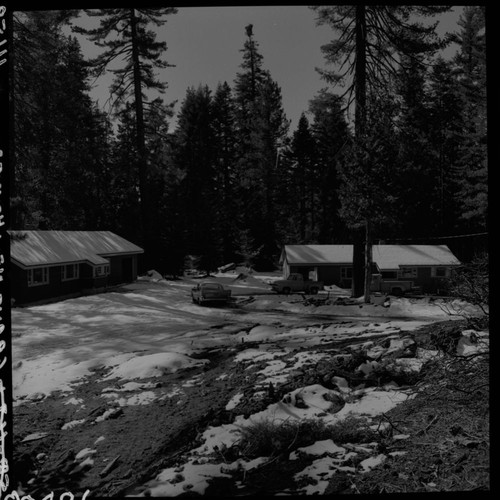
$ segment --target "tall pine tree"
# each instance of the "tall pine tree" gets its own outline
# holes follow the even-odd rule
[[[216,193],[215,144],[213,122],[213,105],[211,93],[207,86],[201,86],[196,89],[192,88],[188,89],[179,113],[174,142],[174,152],[175,164],[184,174],[180,187],[183,197],[183,216],[185,232],[186,249],[189,254],[199,257],[199,264],[207,273],[222,264],[221,249],[221,229],[219,225]]]
[[[306,116],[303,112],[299,119],[298,125],[292,136],[289,158],[290,158],[288,175],[289,187],[286,191],[284,203],[292,213],[287,213],[287,229],[292,232],[293,239],[290,243],[308,244],[314,239],[316,218],[315,216],[319,206],[316,199],[317,195],[316,191],[318,187],[316,163],[316,145],[309,122]]]
[[[278,148],[285,140],[289,124],[284,112],[282,104],[281,90],[268,71],[262,68],[263,57],[258,50],[258,44],[253,37],[253,26],[249,24],[246,28],[247,39],[242,50],[243,54],[242,71],[237,74],[235,82],[236,124],[239,139],[238,144],[238,159],[239,195],[244,213],[243,224],[245,244],[250,244],[257,253],[255,264],[261,268],[272,269],[278,257],[280,248],[276,224],[276,191],[279,187],[277,174],[278,158]]]
[[[238,228],[242,221],[238,221],[239,213],[236,196],[237,173],[235,168],[237,135],[235,129],[235,107],[232,90],[228,83],[224,83],[217,86],[213,99],[213,117],[212,122],[214,137],[216,185],[215,183],[218,218],[222,235],[222,254],[224,263],[229,263],[235,260],[237,253]]]
[[[109,150],[109,129],[103,115],[96,109],[89,96],[88,71],[77,41],[73,38],[64,35],[62,29],[74,13],[49,11],[41,12],[23,12],[13,14],[13,75],[11,93],[15,139],[13,153],[14,161],[12,195],[12,228],[57,229],[85,229],[105,224],[104,207],[106,203],[104,192],[107,182],[107,154]]]
[[[146,144],[145,104],[147,100],[145,90],[156,90],[163,93],[167,83],[158,80],[155,75],[155,70],[164,68],[170,65],[161,58],[167,47],[165,42],[157,42],[155,33],[147,27],[151,24],[162,27],[166,22],[166,16],[178,12],[173,6],[162,8],[134,8],[87,11],[88,15],[101,17],[99,27],[94,29],[74,28],[77,32],[87,35],[89,39],[105,50],[91,61],[97,76],[107,69],[112,61],[124,62],[123,66],[110,70],[115,76],[111,89],[117,104],[132,102],[135,116],[137,160],[142,236],[142,240],[147,257],[154,249],[154,218],[149,202],[148,192],[150,185],[149,171],[150,165]]]
[[[458,196],[463,208],[461,218],[466,228],[473,231],[484,231],[487,227],[488,199],[487,137],[486,96],[486,50],[485,27],[485,6],[466,6],[459,21],[461,31],[453,38],[459,45],[459,50],[455,59],[457,75],[460,84],[461,106],[464,126],[462,138],[462,145],[459,164],[461,183],[461,187]]]
[[[423,6],[419,7],[401,6],[370,6],[358,4],[353,6],[313,7],[318,14],[318,24],[327,24],[340,34],[338,38],[322,48],[328,63],[336,64],[340,71],[320,71],[324,78],[334,85],[343,84],[348,77],[349,81],[344,95],[348,96],[346,105],[355,104],[355,138],[358,151],[364,152],[367,148],[364,144],[368,139],[367,134],[373,132],[366,127],[368,96],[383,97],[390,85],[390,76],[394,75],[397,65],[405,64],[403,60],[398,60],[395,54],[406,55],[413,60],[420,61],[424,55],[432,54],[443,45],[435,33],[436,24],[426,27],[422,23],[408,20],[415,15],[436,15],[450,9],[446,7]],[[371,216],[365,212],[366,219],[361,226],[365,232],[361,234],[359,221],[353,227],[355,236],[353,258],[353,294],[357,296],[363,293],[365,302],[370,302],[371,270]],[[357,156],[360,161],[366,159],[366,155],[362,153]],[[359,165],[362,171],[368,169],[368,165]],[[351,200],[355,207],[357,199]],[[363,183],[363,175],[358,178]]]
[[[317,236],[318,242],[323,244],[334,243],[344,243],[347,237],[345,223],[340,217],[340,173],[352,148],[352,137],[342,109],[342,102],[340,98],[326,89],[322,89],[308,104],[313,117],[312,132],[316,145],[316,190],[319,195],[316,206],[318,231]]]

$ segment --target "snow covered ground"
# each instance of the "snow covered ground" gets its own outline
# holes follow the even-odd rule
[[[189,280],[177,282],[141,280],[118,291],[12,310],[13,362],[13,381],[14,399],[39,398],[56,390],[70,393],[72,385],[80,382],[95,369],[108,368],[112,370],[110,376],[132,379],[164,370],[174,371],[196,363],[189,355],[203,348],[237,344],[243,341],[302,342],[317,342],[333,335],[354,335],[367,329],[367,322],[353,324],[339,329],[335,324],[330,330],[312,332],[310,328],[291,326],[298,323],[297,318],[268,313],[269,310],[297,313],[349,317],[402,318],[391,322],[391,328],[399,329],[403,321],[405,328],[416,327],[431,319],[448,319],[446,311],[434,302],[411,304],[411,299],[394,299],[389,308],[378,306],[304,306],[301,295],[282,296],[273,294],[263,295],[270,289],[266,283],[272,276],[258,276],[240,280],[229,278],[217,278],[233,291],[233,296],[239,301],[254,293],[255,301],[243,306],[244,315],[238,314],[241,309],[201,307],[191,303],[189,292],[194,282]],[[234,330],[236,323],[242,326],[256,324],[260,326],[238,335],[228,335],[228,329]]]
[[[190,290],[197,280],[166,281],[153,278],[145,279],[111,292],[12,310],[14,405],[41,400],[58,390],[65,395],[64,404],[84,404],[72,396],[73,390],[99,369],[101,381],[110,381],[110,386],[103,390],[102,397],[120,405],[147,405],[161,397],[170,397],[183,387],[174,388],[172,394],[160,395],[153,382],[143,380],[205,364],[208,360],[193,355],[207,348],[232,347],[251,342],[251,346],[234,357],[235,363],[251,366],[260,363],[259,382],[255,387],[256,395],[271,383],[277,385],[284,383],[293,372],[327,355],[313,350],[293,354],[291,350],[298,345],[311,347],[334,341],[364,340],[370,346],[371,339],[384,335],[395,338],[402,329],[409,331],[430,322],[449,319],[449,307],[438,301],[393,298],[389,306],[382,297],[370,305],[359,304],[348,305],[306,305],[301,295],[281,296],[269,293],[269,283],[275,276],[234,276],[225,274],[215,277],[232,291],[236,307],[201,307],[191,303]],[[350,415],[378,415],[412,396],[411,392],[393,386],[355,390],[339,377],[337,393],[344,395],[349,402],[338,412],[330,412],[334,393],[320,385],[311,385],[291,391],[282,400],[247,418],[237,415],[233,423],[207,429],[203,434],[204,444],[191,451],[179,477],[179,470],[166,469],[146,486],[150,495],[175,496],[189,489],[203,493],[211,477],[226,477],[232,468],[252,469],[266,462],[266,456],[253,461],[224,464],[216,463],[210,458],[215,446],[231,446],[238,438],[241,428],[262,420],[322,418],[329,424]],[[322,442],[300,452],[318,457],[302,474],[317,478],[316,485],[308,485],[302,493],[323,493],[330,478],[355,451],[329,442]],[[317,296],[330,299],[348,295],[343,290],[333,288]],[[236,394],[227,400],[226,410],[236,410],[244,394]],[[360,467],[366,471],[384,458],[374,455]],[[65,430],[84,423],[77,419],[65,423]],[[335,458],[333,464],[325,465],[325,457]],[[183,386],[200,382],[187,378]],[[298,396],[304,402],[303,409],[296,404]],[[454,309],[463,308],[463,304],[455,304]]]

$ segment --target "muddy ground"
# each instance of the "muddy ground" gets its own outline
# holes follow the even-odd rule
[[[264,387],[259,398],[254,396],[259,383],[258,371],[262,366],[256,362],[249,370],[247,364],[235,363],[234,358],[241,350],[259,346],[246,343],[231,348],[213,349],[198,353],[199,357],[210,361],[203,366],[141,381],[143,391],[161,392],[170,396],[147,405],[113,406],[114,413],[109,413],[110,405],[103,401],[102,392],[111,383],[102,381],[102,373],[96,372],[74,390],[73,399],[84,403],[71,404],[65,394],[54,393],[40,401],[26,402],[14,408],[14,471],[21,490],[35,498],[41,498],[50,493],[59,494],[69,490],[76,496],[90,489],[90,496],[105,497],[146,494],[144,484],[165,468],[182,464],[182,455],[200,444],[201,433],[208,427],[232,422],[236,415],[248,416],[281,399],[285,393],[297,388],[316,383],[328,386],[328,376],[335,371],[325,363],[306,365],[294,372],[284,387]],[[233,480],[215,479],[207,491],[207,495],[222,496],[269,494],[281,491],[294,485],[293,474],[309,464],[306,457],[292,463],[277,456],[271,463],[248,474],[243,478],[243,487],[235,488]],[[478,404],[468,410],[481,413],[481,417],[475,416],[476,422],[481,428],[481,436],[465,449],[474,455],[479,468],[475,470],[473,488],[486,489],[489,473],[488,453],[489,443],[484,425],[479,424],[488,420],[487,387],[483,387]],[[432,370],[423,370],[421,376],[405,382],[422,392],[417,412],[415,403],[401,404],[396,408],[398,433],[420,423],[418,413],[425,414],[434,400],[424,395],[429,389],[423,381],[433,376]],[[458,322],[438,322],[409,334],[419,346],[435,348],[457,335]],[[354,483],[352,477],[338,473],[328,489],[328,493],[372,492],[380,487],[380,481],[370,482],[370,477],[376,477],[381,471],[366,474]],[[350,340],[344,343],[325,343],[311,347],[297,347],[281,360],[285,361],[298,352],[308,350],[340,353],[354,342]],[[392,476],[382,484],[394,485],[393,491],[398,491],[398,481],[407,487],[412,467],[403,462],[402,470],[391,471]],[[93,448],[98,450],[98,458],[86,465],[77,452]],[[354,384],[361,375],[345,365],[338,373]],[[237,392],[246,395],[233,410],[226,410],[227,403]],[[437,485],[434,475],[433,480],[419,479],[414,488],[430,491],[426,484]],[[464,481],[448,479],[447,488],[463,487]],[[62,431],[63,424],[85,419],[84,423]],[[414,456],[422,452],[422,445],[415,444]],[[384,446],[384,439],[381,435],[379,446]],[[128,397],[132,395],[124,390],[123,395]],[[448,463],[441,458],[443,468]],[[226,456],[228,462],[236,457]],[[413,410],[405,414],[412,404]],[[404,446],[413,446],[411,441]]]

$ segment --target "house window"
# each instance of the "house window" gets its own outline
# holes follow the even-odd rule
[[[65,281],[74,280],[79,278],[79,265],[77,264],[70,264],[68,265],[64,265],[63,268],[62,280]]]
[[[398,275],[398,272],[396,271],[382,271],[381,273],[381,277],[384,279],[397,279]]]
[[[44,285],[49,283],[49,275],[48,268],[44,267],[45,268],[40,268],[32,269],[28,270],[28,286],[35,286]]]
[[[435,277],[440,278],[444,278],[448,277],[448,269],[445,267],[433,267],[432,270],[432,276]]]
[[[346,279],[352,279],[352,267],[341,267],[341,278]]]
[[[94,278],[108,276],[110,273],[110,268],[109,264],[105,264],[103,265],[95,266],[93,276]]]
[[[401,268],[398,274],[398,277],[401,278],[405,279],[412,278],[417,278],[417,268],[413,267],[405,267]]]

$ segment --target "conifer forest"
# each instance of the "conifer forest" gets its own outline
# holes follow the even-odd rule
[[[209,271],[231,262],[244,263],[260,270],[276,269],[283,244],[355,243],[354,265],[362,287],[364,260],[372,242],[448,244],[461,260],[470,260],[485,243],[488,206],[485,7],[464,6],[456,31],[440,38],[433,22],[449,7],[340,5],[313,8],[318,25],[331,27],[331,43],[320,47],[325,64],[319,70],[325,87],[310,99],[308,109],[304,109],[296,128],[292,130],[282,99],[281,87],[265,64],[255,25],[242,26],[241,60],[232,81],[187,88],[182,103],[169,101],[168,82],[159,80],[157,71],[170,65],[167,45],[157,40],[157,33],[175,22],[177,8],[119,8],[103,10],[26,11],[12,13],[11,85],[12,155],[10,198],[11,229],[110,230],[143,247],[142,272],[152,269],[174,277],[185,269],[188,257],[194,259],[199,269]],[[91,98],[91,82],[108,71],[113,74],[109,106],[104,110]],[[79,41],[84,37],[101,48],[97,57],[84,57]],[[83,14],[94,19],[93,28],[81,28],[73,21]],[[454,56],[445,60],[440,52],[451,43],[458,47]]]

